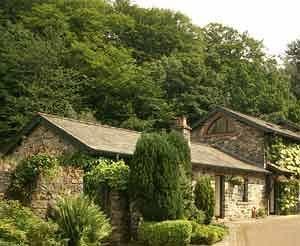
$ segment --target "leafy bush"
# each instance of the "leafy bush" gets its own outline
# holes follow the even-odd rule
[[[204,224],[206,221],[206,215],[204,211],[198,209],[194,206],[193,205],[193,209],[189,210],[191,211],[189,218],[188,216],[188,219],[195,222],[199,224]]]
[[[211,245],[217,242],[222,240],[228,233],[228,229],[226,227],[217,225],[201,225],[197,223],[193,222],[191,222],[192,226],[192,230],[191,243],[194,244],[200,245],[204,244],[207,245]]]
[[[17,166],[15,170],[12,175],[11,183],[8,191],[10,198],[16,199],[26,203],[30,198],[31,191],[35,187],[38,176],[42,173],[45,174],[50,175],[54,169],[58,164],[57,158],[42,154],[33,156],[29,157],[21,161]]]
[[[128,166],[122,161],[115,162],[108,160],[101,159],[97,163],[93,169],[85,175],[85,183],[87,191],[91,193],[96,190],[99,186],[103,185],[107,185],[110,189],[122,191],[127,190],[128,186],[129,179],[129,175],[130,171]]]
[[[293,214],[297,212],[298,199],[299,195],[299,181],[295,180],[288,180],[281,182],[277,182],[277,188],[278,186],[277,193],[277,203],[279,210],[280,214],[284,215]]]
[[[195,198],[195,204],[198,209],[204,211],[206,216],[205,223],[208,224],[210,223],[213,217],[214,213],[215,199],[214,195],[214,191],[211,185],[211,178],[208,176],[201,176],[197,181],[194,192]]]
[[[151,134],[143,134],[137,143],[136,148],[130,168],[130,190],[132,193],[132,198],[137,200],[142,214],[147,221],[161,221],[169,219],[175,219],[183,217],[183,198],[181,186],[181,168],[180,158],[177,157],[177,149],[168,140],[168,134],[162,134],[155,133]]]
[[[99,208],[90,200],[86,197],[80,196],[70,197],[61,200],[58,202],[57,207],[55,212],[54,221],[58,224],[62,238],[68,240],[68,245],[73,246],[86,245],[84,246],[100,245],[101,240],[105,239],[110,235],[111,231],[111,227],[108,221],[105,216]]]
[[[257,211],[256,215],[258,218],[262,218],[266,217],[266,210],[263,208],[259,208]]]
[[[90,156],[80,152],[74,152],[76,153],[66,154],[65,154],[59,157],[59,161],[62,166],[72,166],[77,167],[82,169],[86,172],[90,171],[90,170],[98,164],[99,160],[103,160],[95,157]]]
[[[140,225],[138,232],[138,238],[139,242],[143,245],[154,246],[184,246],[189,245],[191,237],[192,230],[192,226],[189,221],[181,220],[176,220],[172,221],[167,221],[155,223],[156,222],[146,222]]]
[[[32,213],[33,212],[29,209],[21,206],[19,202],[15,201],[0,201],[0,245],[10,245],[33,246],[55,246],[62,245],[61,242],[57,239],[56,235],[58,227],[54,224],[50,222],[46,222]]]

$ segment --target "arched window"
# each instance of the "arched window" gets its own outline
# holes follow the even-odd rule
[[[208,127],[207,134],[220,134],[229,133],[233,133],[235,129],[231,121],[224,117],[220,117],[218,118],[212,122],[210,126]]]

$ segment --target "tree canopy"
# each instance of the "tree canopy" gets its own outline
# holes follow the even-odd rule
[[[227,106],[240,111],[272,120],[283,118],[300,122],[299,91],[299,40],[289,46],[285,66],[279,66],[275,59],[265,54],[262,42],[255,40],[247,33],[241,33],[230,27],[215,23],[202,27],[194,25],[188,17],[179,12],[155,8],[149,9],[142,8],[126,0],[109,1],[105,0],[1,0],[0,8],[0,145],[6,144],[30,119],[36,111],[51,113],[83,119],[97,120],[107,124],[135,129],[140,131],[164,128],[175,115],[184,114],[189,118],[191,124],[206,114],[209,109],[215,105]]]

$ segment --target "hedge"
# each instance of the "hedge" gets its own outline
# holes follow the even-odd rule
[[[219,225],[201,225],[194,222],[191,222],[192,227],[191,244],[195,244],[200,245],[204,244],[207,245],[211,245],[222,240],[228,233],[228,229],[226,227]]]
[[[173,220],[175,221],[153,222],[146,222],[142,224],[139,228],[138,233],[138,240],[142,245],[149,246],[186,246],[190,244],[192,229],[192,225],[189,221],[183,220]]]

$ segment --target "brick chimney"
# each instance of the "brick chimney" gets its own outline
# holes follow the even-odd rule
[[[187,141],[190,147],[191,141],[191,132],[192,128],[187,124],[187,118],[184,116],[180,116],[175,119],[174,128],[174,130],[178,131],[179,133],[183,135],[183,136]]]

